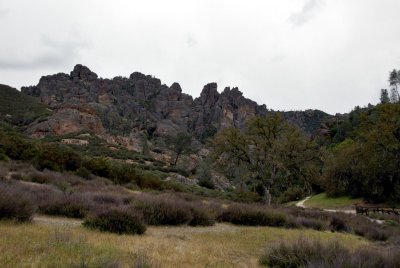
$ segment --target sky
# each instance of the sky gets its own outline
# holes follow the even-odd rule
[[[374,104],[378,102],[380,89],[388,87],[388,73],[394,68],[400,68],[400,0],[394,0],[162,0],[112,0],[0,0],[0,82],[17,88],[37,84],[41,76],[62,72],[69,73],[75,64],[83,64],[103,78],[111,78],[115,76],[127,76],[136,71],[155,76],[168,85],[178,81],[184,92],[197,97],[206,83],[217,82],[220,93],[227,86],[239,88],[245,96],[276,110],[292,110],[319,109],[332,114],[348,112],[357,105]]]

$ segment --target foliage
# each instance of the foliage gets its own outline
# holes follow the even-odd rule
[[[45,105],[40,103],[34,98],[30,96],[24,94],[15,89],[5,85],[0,85],[0,119],[17,125],[26,125],[32,122],[36,119],[40,117],[45,117],[50,114]]]
[[[192,206],[191,210],[192,216],[191,220],[188,224],[191,226],[211,226],[215,224],[215,216],[208,209],[203,206],[197,205],[199,206]]]
[[[140,215],[131,211],[117,210],[109,210],[109,211],[101,213],[97,215],[90,217],[84,221],[83,225],[89,228],[97,229],[101,231],[107,232],[111,232],[121,234],[142,234],[146,231],[146,227],[142,220]]]
[[[152,198],[148,197],[141,200],[135,205],[135,209],[143,213],[144,219],[147,224],[154,225],[180,225],[189,223],[192,218],[190,207],[186,204],[175,199],[167,198]]]
[[[232,179],[239,178],[239,184],[245,185],[250,181],[264,184],[265,190],[267,200],[271,194],[276,197],[287,191],[292,191],[294,185],[306,189],[301,195],[311,191],[312,186],[312,182],[318,175],[318,166],[319,162],[318,149],[314,143],[298,128],[284,120],[282,116],[278,114],[270,114],[265,117],[256,117],[250,120],[245,131],[243,132],[236,128],[229,128],[224,130],[217,134],[212,143],[213,150],[212,155],[217,164],[227,177]],[[303,196],[296,196],[297,200]]]
[[[212,169],[211,163],[211,159],[206,158],[201,162],[200,162],[199,166],[197,169],[197,177],[199,181],[199,185],[206,188],[210,189],[214,189],[215,187],[214,183],[212,180],[211,168]]]
[[[173,163],[172,163],[175,167],[177,163],[179,158],[182,154],[186,154],[191,152],[194,150],[191,146],[192,138],[190,134],[185,132],[179,132],[175,135],[167,137],[166,142],[167,147],[173,151],[174,151],[175,155],[176,155]]]
[[[353,197],[362,197],[371,202],[389,202],[396,203],[400,202],[400,104],[384,104],[361,114],[360,125],[355,131],[355,135],[353,140],[347,140],[338,145],[332,150],[331,155],[327,160],[324,170],[324,176],[328,195],[345,195],[349,194]]]
[[[287,219],[285,215],[281,213],[263,208],[258,208],[253,206],[239,205],[233,205],[223,210],[219,216],[219,220],[225,222],[229,222],[234,224],[243,225],[268,226],[281,227],[287,225]]]
[[[63,194],[61,195],[55,195],[45,203],[39,206],[39,211],[44,214],[51,215],[64,216],[72,218],[83,218],[89,214],[90,208],[90,201],[82,195],[74,194]]]
[[[380,103],[383,104],[389,103],[390,101],[389,94],[387,90],[388,89],[381,89]]]
[[[13,187],[4,183],[0,182],[0,220],[5,219],[12,219],[21,222],[30,221],[32,218],[36,210],[36,207],[28,193],[24,193],[21,189],[17,187]]]
[[[302,237],[295,242],[282,242],[269,249],[266,254],[260,258],[260,264],[273,268],[278,267],[286,268],[315,267],[397,267],[400,256],[398,249],[385,251],[381,249],[358,248],[354,253],[336,241],[326,242]]]

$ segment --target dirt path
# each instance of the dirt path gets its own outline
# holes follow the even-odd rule
[[[339,212],[341,213],[352,214],[356,214],[356,211],[354,210],[343,210],[327,209],[323,209],[323,211],[335,213]],[[303,208],[307,208],[304,203],[313,196],[309,196],[304,199],[296,203],[296,206],[299,207]]]
[[[33,223],[40,225],[51,226],[80,226],[83,222],[83,221],[78,219],[74,219],[59,217],[55,217],[40,215],[35,215],[33,219]]]
[[[309,196],[304,199],[296,203],[296,205],[297,207],[306,208],[304,204],[310,197],[311,199],[311,196]]]

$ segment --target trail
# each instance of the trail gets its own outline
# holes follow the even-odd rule
[[[354,210],[343,210],[327,209],[322,209],[323,211],[335,213],[341,213],[352,214],[356,214],[356,211]],[[306,208],[307,208],[304,203],[313,196],[307,196],[306,198],[300,201],[295,204],[297,207]]]
[[[51,226],[78,226],[82,225],[83,221],[84,220],[59,217],[53,217],[42,215],[35,215],[33,218],[33,223],[40,225]]]
[[[304,204],[310,197],[311,199],[311,196],[307,196],[306,198],[296,203],[296,205],[297,207],[306,208]]]

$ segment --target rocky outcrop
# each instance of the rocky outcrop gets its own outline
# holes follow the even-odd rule
[[[167,136],[182,131],[193,133],[201,142],[222,128],[232,126],[243,127],[249,117],[267,112],[266,107],[257,105],[254,101],[244,98],[241,92],[236,88],[226,88],[222,93],[218,92],[216,83],[211,83],[205,86],[199,97],[195,99],[184,93],[178,83],[174,83],[169,87],[161,83],[159,79],[136,72],[132,73],[129,78],[117,77],[110,79],[104,79],[100,78],[88,68],[79,64],[75,66],[69,75],[61,73],[42,77],[36,86],[22,88],[22,92],[35,97],[55,111],[47,121],[33,123],[27,130],[33,136],[43,136],[49,134],[61,135],[86,129],[101,135],[105,133],[120,136],[130,136],[141,131],[146,131],[151,135]]]
[[[47,121],[32,123],[27,130],[30,135],[40,137],[50,134],[60,135],[87,130],[133,149],[140,149],[138,141],[144,132],[150,135],[166,136],[175,134],[182,131],[192,133],[197,140],[204,142],[211,136],[221,129],[232,126],[240,128],[244,127],[248,119],[257,115],[263,115],[268,112],[266,107],[244,97],[238,88],[226,88],[219,94],[216,82],[205,85],[199,97],[195,99],[184,93],[178,83],[174,83],[169,87],[155,77],[137,72],[132,73],[129,77],[116,77],[112,79],[103,79],[86,67],[79,64],[68,74],[61,73],[42,77],[36,86],[22,88],[23,93],[36,97],[54,111]],[[289,112],[285,114],[286,118],[298,125],[310,133],[316,129],[326,114],[321,111],[310,111],[303,112]]]

